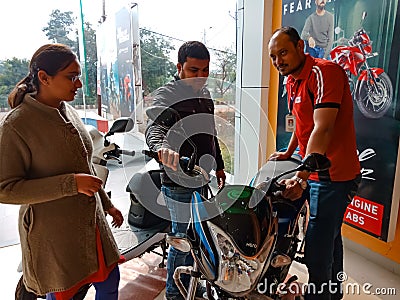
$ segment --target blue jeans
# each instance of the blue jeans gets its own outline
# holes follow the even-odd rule
[[[309,289],[306,294],[305,299],[316,299],[320,300],[341,299],[343,295],[340,277],[343,271],[343,249],[341,232],[341,228],[345,211],[355,194],[357,190],[361,177],[360,176],[353,180],[342,182],[331,182],[309,181],[310,189],[310,217],[305,240],[305,262],[308,269],[309,277]],[[315,284],[316,292],[312,288]]]
[[[201,188],[191,189],[180,187],[169,187],[163,185],[161,189],[171,216],[172,227],[171,229],[172,233],[186,233],[190,216],[190,201],[194,191],[201,192]],[[194,263],[191,253],[185,253],[178,250],[171,246],[168,253],[167,264],[166,296],[171,296],[180,294],[179,290],[174,281],[173,276],[175,269],[180,266],[190,266]],[[188,287],[190,279],[189,275],[183,275],[181,280],[184,286]]]
[[[305,41],[305,52],[310,54],[310,56],[317,58],[324,58],[325,51],[324,48],[318,47],[320,46],[310,47],[307,41]]]
[[[93,283],[93,285],[96,289],[96,293],[95,300],[118,300],[118,289],[120,278],[120,274],[118,265],[116,265],[116,267],[111,271],[109,275],[105,281]],[[49,293],[47,294],[46,295],[46,300],[56,300],[54,293]]]

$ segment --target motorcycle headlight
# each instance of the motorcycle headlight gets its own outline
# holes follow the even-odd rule
[[[206,222],[209,228],[216,247],[219,260],[218,271],[218,276],[215,282],[220,288],[234,295],[240,296],[254,289],[264,271],[264,267],[268,264],[266,262],[269,258],[270,249],[274,242],[272,238],[266,241],[260,251],[253,257],[247,257],[243,255],[229,236],[211,222]]]

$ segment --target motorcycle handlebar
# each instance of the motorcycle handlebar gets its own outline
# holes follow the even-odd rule
[[[179,162],[182,169],[186,171],[193,171],[191,170],[195,167],[193,166],[190,170],[190,165],[189,165],[191,162],[190,158],[183,156],[181,158],[180,156]],[[162,164],[162,162],[160,161],[158,156],[158,152],[150,150],[142,150],[142,153],[154,159],[159,163]]]
[[[156,151],[148,150],[142,150],[142,154],[143,154],[149,157],[154,159],[158,162],[160,163],[159,159],[158,154]]]
[[[134,150],[131,151],[125,150],[120,149],[120,154],[131,156],[135,156],[135,154],[136,154]]]
[[[111,159],[116,160],[120,163],[122,163],[121,159],[120,158],[121,154],[131,156],[135,156],[135,154],[136,154],[134,150],[131,151],[120,149],[117,145],[114,150],[107,151],[103,153],[103,157],[106,161]]]
[[[280,191],[284,191],[286,190],[286,186],[285,184],[281,184],[281,183],[276,182],[272,184],[271,185],[270,190],[272,193]]]

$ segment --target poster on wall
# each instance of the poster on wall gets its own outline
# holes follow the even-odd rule
[[[138,25],[132,27],[132,24],[135,20],[131,18],[131,8],[117,2],[111,6],[110,11],[105,19],[100,25],[97,31],[98,73],[98,93],[101,97],[102,107],[102,112],[104,117],[115,119],[119,117],[129,117],[134,114],[135,106],[135,76],[133,60],[133,47],[132,36],[135,31],[138,31]]]
[[[134,110],[134,91],[133,87],[135,82],[133,75],[133,71],[132,52],[133,54],[132,45],[133,45],[131,33],[131,20],[130,11],[127,7],[123,7],[117,11],[115,19],[116,23],[117,52],[117,58],[119,75],[120,97],[121,116],[129,117]]]
[[[282,25],[295,27],[305,42],[305,52],[315,57],[331,60],[340,65],[346,70],[353,96],[354,114],[359,160],[361,165],[362,179],[360,189],[345,213],[344,222],[370,235],[387,242],[393,239],[396,227],[400,192],[396,187],[396,181],[400,185],[399,171],[400,167],[399,148],[400,124],[400,102],[399,98],[400,74],[399,57],[400,41],[394,37],[400,35],[400,9],[397,0],[282,0]],[[285,148],[288,144],[291,134],[285,131],[285,116],[288,112],[285,84],[285,79],[281,75],[279,94],[277,140],[277,148]]]

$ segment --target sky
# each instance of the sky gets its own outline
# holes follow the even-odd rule
[[[139,20],[139,26],[169,36],[182,40],[199,40],[204,42],[204,37],[208,47],[223,50],[228,47],[234,47],[236,27],[234,18],[237,0],[135,0],[138,4]],[[47,24],[51,12],[55,9],[62,11],[73,11],[75,16],[79,16],[80,0],[19,0],[17,1],[2,1],[0,13],[0,60],[9,59],[13,57],[30,59],[35,51],[42,45],[49,42],[42,30]],[[85,22],[90,22],[95,30],[102,13],[102,0],[82,0],[82,4]],[[111,2],[119,1],[123,3],[129,3],[133,1],[117,0],[106,0],[106,9]],[[178,41],[176,47],[183,43]]]

